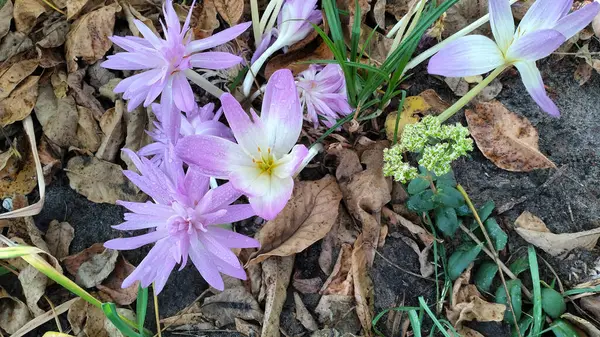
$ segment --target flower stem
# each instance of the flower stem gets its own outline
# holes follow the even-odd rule
[[[261,37],[260,26],[260,18],[257,0],[250,0],[251,10],[251,14],[253,30],[255,45],[257,47],[260,42]]]
[[[183,72],[185,72],[186,77],[206,91],[211,94],[217,98],[220,98],[221,95],[224,94],[224,91],[217,87],[202,76],[192,69],[188,69]]]
[[[253,63],[247,73],[243,83],[242,90],[244,96],[248,97],[250,93],[253,81],[257,73],[259,72],[266,60],[278,50],[282,48],[277,40],[270,46],[270,47],[266,49],[264,53]]]
[[[461,109],[475,97],[501,73],[508,67],[508,65],[504,65],[497,68],[485,78],[478,84],[469,91],[466,95],[462,97],[456,102],[437,117],[442,123],[451,117],[457,112]]]

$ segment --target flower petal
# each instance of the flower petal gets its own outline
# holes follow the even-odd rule
[[[182,111],[186,112],[193,111],[196,105],[194,95],[191,87],[187,79],[187,78],[183,72],[179,72],[173,76],[173,100],[177,108]]]
[[[225,206],[229,205],[241,197],[242,193],[238,190],[234,188],[233,184],[229,183],[224,184],[217,187],[218,188],[211,189],[207,192],[201,200],[196,207],[196,212],[200,214],[208,213],[213,212]]]
[[[269,145],[266,139],[266,132],[263,120],[253,113],[253,122],[243,109],[238,101],[229,93],[225,93],[220,98],[225,115],[233,133],[238,143],[244,150],[248,154],[256,158],[260,158],[260,152],[268,150]]]
[[[568,13],[572,6],[574,0],[536,0],[527,12],[521,21],[516,31],[516,37],[521,36],[536,31],[536,30],[549,29],[556,25],[559,20]]]
[[[600,3],[596,2],[593,2],[580,9],[560,19],[557,23],[552,29],[559,31],[563,35],[568,39],[572,37],[578,32],[587,26],[594,18],[598,14],[600,10]]]
[[[565,38],[562,34],[555,30],[549,29],[544,29],[527,34],[517,39],[509,48],[506,54],[506,59],[510,62],[521,60],[535,61],[548,56],[565,42]]]
[[[298,140],[302,126],[302,111],[294,78],[291,71],[287,69],[282,69],[275,72],[270,78],[267,84],[262,105],[261,118],[266,128],[266,135],[262,135],[268,138],[269,146],[274,152],[276,156],[282,156],[288,153]]]
[[[155,242],[163,238],[168,236],[168,232],[164,231],[152,231],[152,232],[138,236],[126,238],[119,238],[111,240],[105,242],[104,247],[112,249],[121,250],[129,250],[138,248],[147,244]]]
[[[271,176],[267,173],[261,170],[255,165],[239,166],[229,174],[229,178],[234,187],[248,196],[261,196],[268,190],[270,182]]]
[[[191,66],[195,68],[210,69],[216,70],[225,69],[232,67],[241,63],[244,60],[240,57],[226,52],[204,52],[200,53],[194,54],[189,58]]]
[[[506,51],[511,43],[512,42],[515,29],[514,20],[511,9],[509,0],[489,0],[490,26],[491,24],[492,31],[497,44],[502,51]]]
[[[209,177],[201,173],[200,169],[194,165],[190,165],[185,175],[184,182],[185,189],[190,199],[190,203],[194,204],[200,201],[203,197],[209,190]]]
[[[175,151],[178,156],[187,163],[196,165],[203,174],[220,179],[228,179],[230,172],[238,166],[241,165],[251,164],[251,160],[239,145],[227,140],[215,136],[197,135],[182,138],[176,145]]]
[[[256,248],[260,247],[260,242],[250,237],[228,230],[215,226],[209,226],[207,234],[212,236],[224,245],[229,248]]]
[[[210,257],[211,255],[206,249],[201,242],[197,241],[192,241],[190,245],[189,254],[192,261],[202,276],[207,282],[211,286],[219,290],[224,290],[224,283],[217,268],[212,261]]]
[[[158,50],[162,47],[163,41],[163,40],[156,36],[152,30],[144,24],[144,23],[137,19],[134,19],[134,23],[135,25],[138,29],[145,39],[147,41],[156,49]]]
[[[210,225],[227,224],[236,222],[247,219],[255,215],[255,213],[251,206],[247,204],[238,204],[234,205],[231,205],[223,209],[227,212],[222,216],[213,220],[213,223],[209,224],[208,222],[206,225]]]
[[[186,48],[186,53],[189,54],[212,48],[223,44],[234,39],[240,35],[250,27],[252,23],[247,21],[246,23],[242,23],[217,33],[207,38],[193,41],[188,44]]]
[[[541,75],[534,62],[526,61],[522,61],[514,64],[520,72],[522,80],[528,92],[531,96],[542,109],[553,117],[558,117],[560,113],[557,107],[554,103],[548,96],[545,89]]]
[[[157,295],[162,290],[176,262],[170,255],[168,251],[171,244],[168,240],[159,240],[133,272],[123,281],[122,288],[126,288],[132,285],[139,280],[143,288],[144,287],[148,287],[153,281],[155,284]]]
[[[286,155],[278,161],[277,166],[273,171],[274,175],[282,179],[284,178],[293,176],[300,165],[309,153],[308,149],[303,145],[296,145],[289,154]]]
[[[294,183],[291,177],[280,179],[274,176],[271,176],[270,183],[266,191],[262,196],[256,197],[249,197],[249,201],[257,214],[259,216],[267,220],[272,220],[281,212],[289,200],[292,194]]]
[[[504,63],[504,58],[500,50],[494,41],[486,37],[478,35],[470,35],[458,39],[448,44],[432,57],[428,65],[428,71],[430,74],[441,75],[449,77],[462,77],[478,75],[491,71]]]

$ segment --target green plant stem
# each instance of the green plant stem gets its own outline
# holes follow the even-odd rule
[[[485,78],[478,84],[469,91],[466,95],[462,97],[450,107],[437,117],[442,123],[450,118],[457,112],[461,109],[474,98],[488,85],[501,73],[508,67],[508,65],[504,65],[497,68]]]
[[[154,308],[156,324],[157,326],[157,333],[158,337],[162,337],[161,332],[160,320],[158,299],[154,282],[152,285],[153,295]]]
[[[259,46],[261,38],[260,27],[260,18],[257,0],[250,0],[251,10],[251,14],[253,31],[255,46]]]
[[[186,77],[206,91],[210,94],[218,98],[225,92],[217,87],[201,75],[192,69],[188,69],[184,71],[186,76]]]

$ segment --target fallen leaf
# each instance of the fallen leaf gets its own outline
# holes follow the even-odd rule
[[[214,1],[203,1],[203,3],[195,6],[192,13],[192,19],[190,24],[193,34],[196,39],[202,39],[208,37],[212,35],[215,29],[219,28],[220,24],[217,15],[217,10]],[[187,8],[183,12],[187,14]]]
[[[49,280],[48,277],[39,271],[31,265],[29,265],[19,272],[18,278],[21,284],[26,301],[28,307],[35,317],[44,314],[46,310],[42,310],[38,305],[38,302],[44,295]]]
[[[417,123],[420,119],[417,115],[423,115],[428,114],[429,111],[433,109],[424,96],[419,95],[415,96],[406,97],[402,110],[399,123],[398,124],[397,139],[399,140],[403,132],[405,125]],[[397,112],[393,112],[388,114],[385,121],[385,127],[387,139],[393,142],[396,124]],[[427,92],[427,99],[430,99],[431,93]]]
[[[139,107],[130,112],[124,113],[123,118],[126,130],[125,143],[124,147],[133,151],[137,151],[144,146],[151,143],[152,139],[148,135],[146,131],[149,127],[149,117],[147,111],[144,107],[140,106]],[[132,170],[135,166],[129,157],[124,152],[120,152],[120,157],[126,164],[128,169]]]
[[[358,235],[358,231],[355,227],[355,222],[349,214],[344,205],[340,204],[338,211],[338,219],[330,231],[321,242],[321,252],[318,260],[321,270],[326,274],[331,274],[334,264],[334,251],[339,251],[344,243],[351,244],[355,241]]]
[[[325,326],[335,326],[337,330],[343,333],[347,333],[356,334],[361,328],[360,322],[356,314],[355,307],[354,296],[338,295],[333,294],[331,295],[323,295],[320,299],[315,311],[318,321]]]
[[[433,245],[427,245],[422,251],[417,243],[413,240],[405,236],[401,236],[401,238],[418,256],[420,267],[420,275],[426,278],[430,276],[434,273],[434,266],[430,263],[428,259],[429,255],[429,251],[430,251]]]
[[[95,119],[91,110],[82,106],[77,106],[78,117],[76,139],[77,137],[77,147],[93,153],[97,151],[102,141],[102,136],[103,134]],[[135,151],[138,149],[131,149]]]
[[[92,65],[87,68],[86,73],[88,79],[89,77],[89,84],[93,87],[98,90],[103,86],[110,82],[111,80],[116,78],[116,75],[111,71],[101,66],[102,61],[98,61]]]
[[[142,37],[139,30],[135,24],[135,20],[139,20],[145,25],[154,33],[158,36],[159,35],[154,26],[153,21],[145,17],[134,8],[131,3],[125,2],[120,2],[121,5],[125,14],[128,24],[129,29],[130,29],[134,36]]]
[[[555,164],[540,152],[538,146],[538,132],[526,118],[519,116],[505,108],[500,102],[495,101],[488,103],[479,103],[474,110],[466,110],[465,114],[471,134],[485,157],[489,159],[497,166],[502,169],[515,172],[529,172],[536,169],[556,168]]]
[[[79,193],[85,196],[91,201],[98,203],[108,203],[115,204],[116,200],[133,201],[142,201],[146,199],[145,195],[139,192],[137,188],[130,182],[126,178],[122,173],[121,166],[100,160],[94,157],[80,156],[70,158],[66,169],[69,180],[70,186]]]
[[[38,45],[36,48],[37,55],[37,59],[40,67],[47,69],[48,68],[52,68],[58,65],[65,63],[64,57],[60,51],[56,49],[40,48]]]
[[[56,97],[60,99],[66,97],[68,89],[67,76],[65,69],[56,69],[54,73],[50,76],[52,86]]]
[[[469,84],[464,78],[460,77],[445,77],[444,81],[452,91],[454,94],[460,97],[465,96],[469,90]]]
[[[95,89],[85,82],[83,80],[86,74],[86,69],[80,69],[76,71],[68,74],[67,83],[78,105],[84,106],[92,111],[95,119],[100,120],[105,111],[99,101],[94,97]]]
[[[389,218],[390,222],[395,225],[399,224],[405,228],[413,234],[417,235],[423,244],[427,246],[432,245],[435,240],[434,236],[423,228],[415,224],[409,220],[394,212],[384,207],[382,210],[383,215]]]
[[[32,317],[26,305],[22,301],[15,297],[10,296],[4,289],[0,287],[0,328],[10,334],[14,333],[32,319]]]
[[[8,59],[13,56],[26,51],[33,48],[33,43],[31,39],[25,33],[21,32],[9,32],[2,40],[0,44],[0,63]]]
[[[343,244],[342,246],[336,262],[330,275],[323,285],[321,289],[320,293],[325,295],[329,294],[348,295],[353,295],[354,289],[352,269],[352,246],[348,244]]]
[[[99,90],[100,96],[104,97],[108,99],[113,102],[117,102],[116,101],[120,96],[120,94],[118,94],[114,93],[114,88],[123,80],[119,78],[115,78],[113,79],[112,79],[107,83],[99,88]],[[150,105],[147,109],[151,109]]]
[[[39,95],[35,108],[35,113],[42,126],[45,135],[55,144],[61,147],[66,148],[79,145],[77,138],[78,120],[79,118],[76,103],[73,97],[70,95],[61,99],[57,99],[51,86],[47,85],[40,86]]]
[[[361,26],[358,49],[365,52],[363,62],[364,62],[370,65],[374,64],[380,67],[386,60],[393,44],[393,39],[387,37],[378,31],[363,23]],[[344,34],[345,42],[349,47],[351,44],[351,38],[350,31],[345,31]]]
[[[368,273],[369,265],[369,253],[364,249],[367,244],[363,240],[363,234],[361,234],[354,244],[354,248],[352,254],[352,274],[354,286],[354,295],[356,302],[356,311],[366,336],[372,336],[372,324],[374,313],[374,287],[373,282]]]
[[[128,337],[125,335],[109,320],[105,318],[104,321],[104,329],[109,337]],[[132,310],[124,308],[117,308],[117,313],[122,317],[127,319],[131,322],[136,322],[136,314]]]
[[[541,219],[526,210],[515,220],[515,231],[527,242],[543,250],[547,253],[553,256],[557,256],[565,254],[576,248],[582,248],[590,251],[595,247],[597,242],[600,237],[600,228],[574,233],[555,234],[549,231]]]
[[[17,61],[16,63],[8,64],[0,68],[0,99],[3,99],[9,96],[10,94],[17,86],[20,83],[32,73],[37,68],[38,64],[37,60],[33,59],[26,59],[28,60]]]
[[[282,211],[275,219],[268,222],[263,226],[258,234],[258,239],[262,245],[254,258],[247,263],[251,264],[261,262],[271,256],[289,256],[300,252],[324,237],[329,232],[336,220],[339,205],[341,198],[341,192],[333,176],[327,176],[317,181],[301,181],[296,183],[290,200]]]
[[[202,315],[215,321],[217,327],[221,327],[227,325],[235,323],[235,318],[250,320],[262,321],[264,316],[259,304],[249,292],[242,286],[231,288],[227,288],[222,292],[210,297],[206,298],[200,309]]]
[[[96,153],[96,157],[100,159],[112,162],[116,159],[117,155],[120,151],[122,142],[125,138],[125,134],[123,128],[123,116],[125,108],[125,103],[121,100],[117,100],[115,107],[108,110],[103,114],[100,120],[100,127],[104,135],[101,143]]]
[[[16,29],[19,32],[24,32],[28,33],[35,25],[38,17],[46,11],[46,10],[41,1],[35,0],[15,0],[13,13]]]
[[[64,152],[61,148],[53,144],[51,144],[47,137],[43,136],[40,141],[40,143],[38,146],[38,153],[40,160],[41,164],[43,165],[42,169],[46,185],[49,185],[57,171],[62,168],[62,159]]]
[[[444,26],[443,37],[445,38],[457,32],[482,16],[488,13],[488,0],[465,0],[456,4],[447,10],[444,22]],[[474,34],[489,35],[490,33],[489,25],[485,25],[474,30]]]
[[[408,11],[410,7],[416,3],[416,0],[387,0],[386,5],[386,12],[387,12],[394,16],[396,20],[400,20]],[[384,26],[380,28],[385,28]]]
[[[213,0],[214,5],[219,14],[229,25],[229,26],[233,26],[238,23],[244,12],[244,0]]]
[[[237,331],[243,335],[249,337],[256,337],[260,335],[260,326],[253,324],[247,322],[241,319],[237,318],[235,318],[235,326]]]
[[[302,301],[301,297],[298,293],[294,292],[294,298],[296,315],[296,319],[308,330],[312,332],[318,330],[318,325],[314,318],[308,310]]]
[[[102,309],[94,306],[82,299],[78,300],[72,304],[68,311],[67,318],[71,326],[72,332],[77,336],[109,337],[109,336],[105,328],[105,323],[106,319]]]
[[[591,77],[592,73],[594,69],[591,65],[586,62],[580,62],[577,68],[574,73],[574,78],[578,83],[581,86],[588,82]]]
[[[102,58],[112,45],[108,37],[113,35],[113,31],[115,19],[115,13],[120,11],[121,7],[116,2],[108,6],[105,6],[84,15],[74,22],[67,36],[65,44],[65,50],[68,70],[71,72],[78,70],[77,59],[80,57],[89,64],[93,63]]]
[[[69,255],[69,248],[70,244],[74,237],[74,228],[67,222],[60,222],[57,220],[52,220],[49,225],[48,229],[46,232],[45,237],[48,247],[49,253],[59,260]]]
[[[45,21],[42,30],[44,37],[40,40],[35,43],[43,48],[54,48],[62,46],[65,43],[67,34],[69,32],[70,26],[68,22],[61,17],[60,16],[58,20],[52,21]]]
[[[267,79],[276,71],[282,69],[288,69],[292,71],[294,75],[296,75],[309,68],[310,64],[307,61],[320,60],[330,60],[334,58],[333,53],[326,43],[323,42],[313,50],[305,48],[275,56],[269,60],[265,68],[265,76]]]
[[[280,318],[283,306],[287,296],[287,290],[290,280],[294,262],[294,255],[282,257],[276,256],[271,256],[262,262],[263,272],[263,279],[266,286],[265,312],[262,327],[261,337],[280,337]]]
[[[386,0],[376,0],[375,4],[373,6],[373,10],[372,12],[376,23],[380,28],[385,29],[386,27],[385,23],[386,3],[387,5]]]
[[[600,329],[590,322],[578,316],[576,316],[570,313],[565,313],[560,317],[567,320],[571,322],[582,330],[586,332],[588,336],[600,336]]]
[[[494,79],[491,83],[486,86],[474,99],[475,102],[487,102],[491,101],[499,95],[503,87],[502,82],[498,79]]]
[[[299,292],[303,294],[317,294],[323,285],[323,282],[320,277],[318,277],[307,279],[300,279],[295,277],[299,275],[295,275],[292,282],[293,287]]]
[[[24,119],[29,116],[35,105],[38,94],[38,84],[39,76],[30,76],[23,81],[12,91],[8,97],[0,101],[0,125],[4,127],[5,126]]]
[[[62,262],[69,273],[76,277],[76,283],[86,288],[90,288],[100,285],[111,273],[114,269],[118,255],[118,251],[105,248],[102,243],[97,243],[77,254],[65,257]]]
[[[27,195],[37,186],[37,176],[35,166],[34,156],[30,149],[27,139],[24,137],[22,138],[17,138],[17,142],[23,144],[22,151],[19,147],[19,151],[21,154],[21,158],[19,158],[12,156],[8,159],[4,168],[0,172],[0,198],[5,198],[10,197],[16,194]]]
[[[139,281],[134,282],[131,286],[124,288],[121,286],[124,280],[134,271],[135,267],[128,262],[123,256],[119,256],[117,260],[113,271],[103,283],[97,286],[99,290],[109,296],[117,305],[130,305],[136,300],[138,291]]]
[[[11,0],[7,0],[4,4],[0,9],[0,39],[6,35],[9,32],[11,24],[11,21],[13,17],[13,4]]]
[[[600,320],[600,295],[595,295],[591,296],[588,296],[581,299],[580,302],[581,306],[588,312],[591,313],[596,320]]]

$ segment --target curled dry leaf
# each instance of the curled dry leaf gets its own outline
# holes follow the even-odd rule
[[[420,267],[420,273],[422,277],[427,277],[431,276],[434,272],[434,266],[430,263],[428,259],[429,255],[429,251],[432,249],[432,244],[428,245],[422,251],[419,247],[417,243],[413,240],[407,237],[402,235],[401,238],[418,256]]]
[[[314,318],[308,310],[304,304],[299,294],[294,291],[294,298],[296,315],[296,319],[308,330],[312,332],[318,330],[318,325]]]
[[[19,146],[19,151],[21,154],[21,158],[12,155],[6,162],[4,168],[0,170],[0,198],[5,198],[13,196],[16,194],[27,195],[37,186],[37,178],[34,158],[33,154],[28,145],[26,138],[17,138],[17,142],[23,142],[24,146],[21,151]]]
[[[18,54],[26,51],[33,48],[33,43],[31,39],[25,33],[21,32],[9,32],[2,40],[0,44],[0,63]]]
[[[423,228],[417,225],[400,215],[392,211],[385,206],[382,210],[383,215],[389,218],[391,224],[397,225],[398,224],[402,226],[412,233],[418,236],[422,243],[427,246],[432,245],[435,239],[434,236]]]
[[[11,22],[13,17],[13,4],[11,0],[7,0],[4,4],[0,9],[0,39],[6,35],[10,29]]]
[[[482,16],[488,13],[488,0],[465,0],[459,2],[450,8],[445,14],[443,36],[445,38],[457,32]],[[485,25],[475,30],[474,34],[488,35],[490,32],[489,25]]]
[[[283,210],[275,219],[268,222],[262,227],[258,235],[261,247],[254,258],[247,263],[254,264],[265,260],[270,256],[289,256],[300,252],[324,237],[331,229],[337,218],[339,204],[342,197],[341,192],[333,176],[327,176],[317,181],[302,181],[295,184],[292,197]]]
[[[91,86],[82,80],[86,74],[86,69],[80,69],[69,74],[68,73],[67,83],[78,105],[81,105],[92,110],[95,119],[99,120],[104,113],[104,109],[99,101],[94,97],[95,89]]]
[[[116,304],[123,305],[129,305],[135,301],[137,297],[139,281],[133,282],[135,283],[126,288],[122,288],[121,286],[123,282],[133,271],[136,268],[128,262],[123,256],[119,256],[117,260],[113,271],[103,283],[97,286],[99,290],[109,296]]]
[[[26,301],[28,307],[35,317],[46,313],[38,305],[38,301],[42,298],[44,294],[49,281],[48,277],[39,271],[31,265],[27,265],[24,269],[19,272],[18,278],[21,284]]]
[[[124,113],[123,118],[126,131],[124,148],[130,149],[133,151],[137,151],[144,146],[152,142],[146,130],[150,128],[150,119],[146,109],[139,105],[139,107],[130,112]],[[121,152],[120,157],[126,164],[128,169],[134,169],[133,161],[123,152]]]
[[[336,255],[344,243],[351,244],[355,241],[358,235],[358,231],[355,227],[355,222],[349,214],[344,205],[340,204],[338,212],[338,219],[332,228],[332,230],[326,235],[321,244],[321,252],[318,260],[321,270],[326,274],[331,274],[334,263],[334,250]]]
[[[253,324],[247,322],[241,319],[237,318],[235,318],[235,326],[237,331],[243,335],[249,337],[255,337],[260,335],[260,330],[261,332],[260,326]]]
[[[526,210],[515,220],[515,231],[527,242],[543,250],[547,253],[553,256],[557,256],[565,254],[576,248],[582,248],[587,250],[591,250],[595,247],[600,236],[600,228],[581,232],[573,233],[554,234],[549,230],[541,219]]]
[[[286,301],[287,288],[289,284],[294,263],[294,255],[282,257],[276,256],[271,256],[262,262],[263,272],[263,279],[266,286],[265,313],[262,328],[261,337],[280,337],[280,318],[284,302]]]
[[[100,127],[104,135],[104,136],[96,154],[97,158],[108,161],[114,161],[120,151],[121,145],[125,138],[125,134],[123,128],[123,116],[125,108],[125,103],[121,100],[117,100],[114,108],[109,109],[103,114],[100,120]]]
[[[70,244],[74,237],[74,228],[67,222],[60,222],[57,220],[52,220],[49,225],[47,232],[46,230],[45,238],[49,249],[49,253],[59,260],[69,255],[69,248]]]
[[[43,38],[35,43],[39,46],[43,48],[55,48],[61,46],[65,43],[67,34],[69,31],[70,26],[68,22],[61,17],[54,21],[47,20],[49,21],[44,22],[44,26],[42,30]]]
[[[233,26],[238,23],[244,12],[244,0],[212,0],[216,9],[221,17],[230,25],[228,26]]]
[[[133,201],[142,201],[147,197],[142,193],[131,183],[123,176],[121,166],[100,160],[94,157],[78,156],[70,159],[67,165],[67,177],[69,178],[70,186],[79,193],[85,196],[91,201],[98,203],[108,203],[115,204],[116,200]]]
[[[64,56],[59,50],[55,49],[40,48],[39,46],[36,46],[37,58],[39,62],[39,66],[46,69],[55,67],[56,66],[65,63]]]
[[[502,169],[515,172],[528,172],[536,169],[555,168],[555,164],[540,152],[538,146],[538,132],[526,118],[519,116],[505,108],[500,102],[495,101],[487,103],[479,103],[474,110],[466,110],[465,114],[470,131],[478,146],[486,158],[490,159],[495,165]]]
[[[32,73],[36,69],[38,65],[38,61],[34,59],[28,59],[26,60],[18,61],[14,63],[8,63],[4,66],[0,68],[0,99],[7,98],[10,94],[17,86],[20,83]]]
[[[67,65],[69,72],[78,70],[77,59],[81,58],[89,64],[93,63],[102,58],[112,45],[108,37],[113,35],[113,31],[115,19],[115,13],[120,11],[121,7],[116,2],[108,6],[105,6],[86,14],[73,23],[71,29],[67,35],[65,46]]]
[[[323,286],[323,282],[320,277],[318,277],[307,279],[303,279],[295,278],[299,275],[297,271],[292,282],[293,287],[299,292],[303,294],[313,294],[318,293],[322,286]]]
[[[340,295],[330,294],[332,295],[323,295],[320,299],[315,311],[318,321],[325,326],[335,326],[340,332],[345,333],[356,334],[361,329],[361,324],[356,314],[355,307],[354,296]]]
[[[29,116],[35,105],[38,94],[38,84],[39,76],[30,76],[20,83],[10,94],[7,98],[0,100],[0,124],[2,127],[24,119]]]
[[[316,60],[330,60],[334,58],[333,53],[326,43],[323,42],[313,50],[309,48],[304,48],[276,56],[269,60],[265,68],[265,77],[268,78],[276,71],[284,68],[289,69],[296,75],[309,68],[310,64],[304,62]]]
[[[78,299],[71,306],[68,311],[67,318],[71,326],[72,331],[75,336],[113,337],[123,337],[106,318],[106,317],[101,309],[94,306],[82,299]],[[130,310],[118,308],[117,310],[119,314],[135,322],[135,315]],[[102,298],[102,300],[111,300]],[[99,294],[91,294],[95,296]]]
[[[65,257],[63,261],[65,267],[70,274],[76,277],[76,282],[84,287],[89,288],[97,286],[111,274],[114,269],[118,255],[118,251],[105,248],[102,243],[97,243],[77,254]]]
[[[581,306],[588,312],[591,313],[596,320],[600,320],[600,295],[595,295],[591,296],[588,296],[581,299],[580,302]]]
[[[0,328],[10,334],[14,333],[32,319],[31,315],[28,308],[22,301],[15,297],[10,296],[3,288],[0,288]]]
[[[353,295],[354,290],[352,268],[352,253],[353,247],[349,244],[342,244],[337,260],[330,275],[323,285],[320,292],[322,294]]]
[[[356,302],[356,311],[366,336],[372,336],[372,322],[374,314],[374,287],[373,282],[368,273],[369,265],[369,258],[368,253],[364,248],[369,244],[363,241],[363,234],[361,234],[354,244],[354,248],[352,254],[352,274],[354,285],[354,295]]]
[[[235,323],[235,318],[250,320],[262,321],[264,316],[259,304],[243,285],[231,288],[227,288],[222,292],[210,297],[206,298],[200,309],[200,313],[207,318],[214,320],[217,327],[221,327],[227,325]]]
[[[82,106],[77,106],[78,117],[76,139],[77,137],[78,148],[92,152],[96,152],[100,146],[102,141],[102,132],[95,119],[91,110]]]
[[[200,39],[208,37],[212,35],[215,29],[219,28],[220,24],[217,15],[217,10],[214,1],[203,1],[202,4],[198,4],[193,8],[192,19],[190,24],[195,38]],[[175,8],[183,9],[184,18],[188,11],[180,6]]]
[[[46,11],[46,9],[43,5],[41,1],[35,0],[15,0],[13,13],[16,29],[19,32],[23,32],[28,33],[35,25],[38,17]]]
[[[600,336],[600,332],[599,328],[587,320],[581,317],[573,315],[574,314],[569,313],[565,313],[560,317],[569,321],[579,328],[587,333],[588,336]]]
[[[139,20],[148,27],[154,33],[158,36],[159,35],[154,26],[153,21],[145,17],[134,8],[132,4],[123,1],[121,4],[128,23],[128,26],[134,36],[142,37],[139,30],[135,24],[135,20]]]

